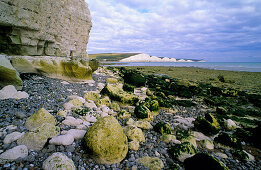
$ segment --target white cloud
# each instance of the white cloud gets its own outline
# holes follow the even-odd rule
[[[93,25],[88,46],[88,51],[92,53],[105,52],[145,52],[154,55],[165,55],[177,57],[181,51],[191,59],[196,51],[215,51],[215,55],[220,51],[239,50],[242,46],[247,49],[250,46],[260,46],[261,41],[260,32],[261,22],[257,22],[261,17],[261,2],[258,0],[232,0],[228,1],[224,0],[217,1],[213,0],[166,0],[162,1],[156,0],[149,0],[145,1],[135,0],[86,0],[89,6],[91,12]]]

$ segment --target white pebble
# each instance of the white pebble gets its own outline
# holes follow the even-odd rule
[[[0,155],[0,163],[3,163],[13,161],[19,158],[24,158],[28,156],[28,150],[26,146],[24,145],[21,145],[17,146],[13,148],[8,150]]]
[[[62,135],[54,137],[49,141],[50,144],[59,145],[66,145],[64,146],[71,145],[74,141],[74,137],[72,135],[68,134],[64,135]]]
[[[79,119],[75,119],[75,118],[71,116],[67,116],[65,120],[61,122],[64,124],[70,126],[77,126],[83,123],[83,120]]]
[[[14,132],[12,133],[7,135],[4,140],[4,144],[9,144],[17,140],[23,136],[25,134],[23,133],[18,132]]]

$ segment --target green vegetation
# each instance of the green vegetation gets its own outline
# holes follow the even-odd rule
[[[138,53],[101,53],[99,54],[89,54],[89,58],[92,59],[97,59],[99,61],[118,61],[125,58],[135,55],[140,54]]]

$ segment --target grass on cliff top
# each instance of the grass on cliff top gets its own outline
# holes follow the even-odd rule
[[[206,69],[187,67],[158,67],[144,66],[142,67],[126,67],[128,68],[135,69],[147,74],[167,75],[171,77],[179,79],[205,83],[207,83],[218,86],[219,87],[231,88],[241,90],[248,92],[261,94],[261,72],[242,72],[230,71],[216,70]]]
[[[92,59],[97,59],[99,61],[118,61],[125,58],[135,55],[140,54],[138,53],[101,53],[99,54],[89,54],[89,58]]]

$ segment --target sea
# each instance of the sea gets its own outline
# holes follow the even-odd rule
[[[193,67],[209,69],[218,70],[240,71],[253,72],[261,72],[261,62],[111,62],[107,65],[114,66],[156,66],[175,67]],[[102,63],[105,65],[106,67],[106,63]]]

